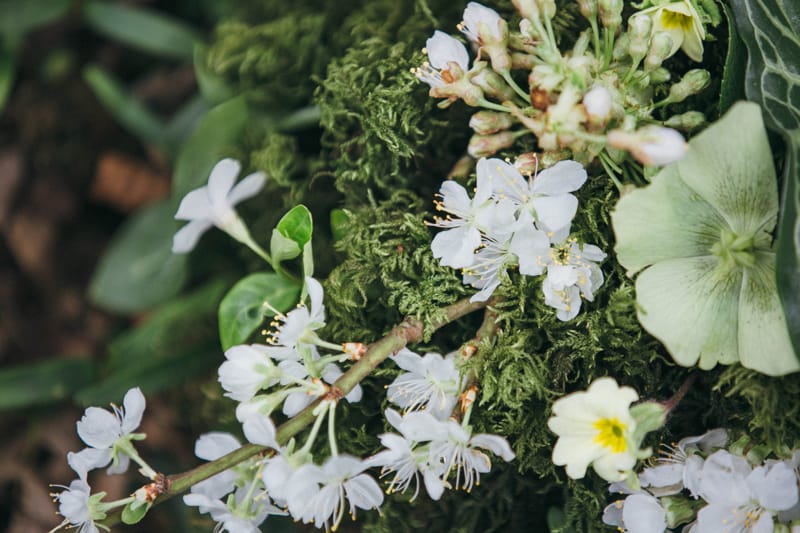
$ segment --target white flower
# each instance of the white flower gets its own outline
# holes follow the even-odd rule
[[[56,496],[59,506],[59,513],[66,519],[57,529],[68,524],[79,529],[77,533],[100,533],[94,522],[96,520],[101,520],[106,517],[100,501],[105,495],[104,491],[92,496],[90,486],[83,480],[79,479],[71,482],[70,486]]]
[[[613,130],[606,135],[609,146],[629,151],[637,160],[646,165],[659,166],[667,165],[680,159],[687,153],[688,145],[680,133],[673,129],[652,125],[648,125],[632,133],[619,130]]]
[[[485,235],[481,242],[482,246],[474,255],[474,259],[471,265],[463,270],[463,282],[481,290],[470,298],[470,302],[484,301],[488,300],[501,282],[501,276],[505,274],[507,265],[517,262],[517,256],[510,249],[512,233],[510,231],[503,233]],[[513,226],[508,228],[513,231]]]
[[[643,11],[651,16],[653,21],[653,32],[668,32],[672,42],[672,48],[668,57],[676,53],[679,48],[683,50],[689,58],[697,62],[701,62],[703,53],[703,40],[705,36],[705,29],[699,14],[690,0],[680,0],[652,7]]]
[[[325,326],[325,309],[323,304],[324,292],[320,283],[312,277],[306,277],[305,281],[310,301],[310,306],[301,305],[280,319],[284,322],[270,340],[271,346],[265,348],[265,353],[278,360],[297,360],[301,358],[304,351],[309,350],[313,358],[318,356],[314,342],[318,339],[314,332]]]
[[[629,387],[619,387],[613,378],[606,377],[595,380],[586,391],[572,393],[556,401],[552,408],[554,416],[548,420],[548,428],[559,436],[553,451],[553,462],[557,465],[565,465],[568,476],[577,480],[584,477],[587,467],[591,464],[600,476],[610,482],[621,481],[626,477],[635,464],[637,450],[632,449],[631,437],[636,428],[636,423],[630,412],[630,404],[638,399],[636,391]]]
[[[437,30],[432,37],[426,40],[426,50],[429,60],[418,69],[413,70],[416,76],[433,88],[440,87],[452,83],[463,76],[464,72],[469,71],[469,56],[465,47],[460,41],[445,33]]]
[[[778,462],[753,469],[745,458],[732,454],[725,450],[720,450],[707,457],[700,478],[700,494],[709,504],[698,512],[697,529],[703,533],[766,533],[772,531],[774,523],[773,514],[794,507],[798,501],[797,475],[785,462]]]
[[[527,210],[520,215],[516,229],[510,243],[509,250],[517,256],[518,260],[520,273],[529,276],[536,276],[542,274],[547,266],[552,262],[550,255],[551,251],[550,240],[545,232],[536,228],[532,216]]]
[[[203,494],[194,493],[183,496],[184,503],[189,506],[197,506],[200,513],[208,513],[217,523],[215,532],[244,533],[260,533],[259,525],[264,521],[269,514],[283,515],[285,513],[271,504],[268,500],[261,498],[252,501],[244,502],[248,492],[249,487],[243,487],[238,489],[233,498],[229,498],[228,504]]]
[[[459,29],[473,42],[481,44],[502,41],[503,37],[502,25],[504,21],[497,12],[476,2],[470,2],[463,13],[463,22],[459,25]]]
[[[243,431],[246,437],[249,442],[277,450],[279,446],[276,439],[276,427],[269,417],[261,415],[256,415],[246,419],[243,424]]]
[[[250,174],[234,186],[235,181],[241,169],[240,163],[232,159],[223,159],[216,164],[212,170],[207,185],[191,191],[182,199],[175,217],[179,220],[189,220],[188,224],[183,227],[174,235],[172,249],[173,253],[186,253],[192,250],[203,233],[214,225],[242,243],[251,240],[248,230],[233,208],[236,204],[257,194],[263,188],[267,177],[261,172]]]
[[[415,483],[415,492],[411,499],[415,499],[419,491],[419,475],[422,474],[427,493],[434,500],[439,500],[444,490],[445,486],[441,479],[444,469],[443,463],[431,463],[430,445],[417,446],[417,442],[440,440],[447,438],[447,430],[443,422],[426,412],[407,413],[404,417],[392,409],[386,409],[385,414],[387,421],[402,434],[386,433],[380,436],[381,443],[386,448],[366,461],[370,467],[381,466],[381,478],[393,472],[394,476],[389,482],[388,493],[397,492],[405,492],[413,479]]]
[[[336,530],[343,517],[347,502],[351,516],[355,517],[355,509],[378,509],[383,502],[383,493],[375,480],[363,472],[368,466],[364,461],[348,455],[335,455],[328,458],[322,466],[308,465],[299,468],[292,477],[287,488],[287,501],[290,512],[294,518],[305,523],[312,522],[318,527],[326,527],[329,520],[333,520],[332,530]]]
[[[197,457],[209,461],[213,461],[241,447],[240,443],[232,434],[221,432],[212,432],[201,435],[196,441],[194,452]],[[201,494],[213,499],[218,499],[234,490],[238,474],[234,469],[228,469],[205,480],[199,482],[191,487],[191,492]]]
[[[467,267],[472,263],[474,250],[481,245],[481,235],[479,229],[486,225],[491,214],[487,208],[494,204],[491,200],[492,188],[491,177],[479,172],[477,178],[477,185],[474,198],[470,199],[466,189],[454,181],[448,180],[441,185],[440,190],[441,201],[436,201],[436,209],[447,214],[445,219],[436,217],[433,226],[447,229],[434,236],[431,246],[434,257],[439,259],[442,265],[457,268]]]
[[[428,353],[423,357],[405,348],[392,357],[397,365],[407,372],[400,375],[388,386],[387,395],[389,401],[408,411],[423,409],[439,419],[449,418],[456,403],[462,387],[460,374],[456,365],[455,352],[443,357],[437,353]]]
[[[617,527],[621,531],[632,533],[663,533],[667,528],[666,513],[656,498],[646,493],[637,493],[628,496],[625,500],[618,500],[605,508],[602,520],[606,524]]]
[[[240,345],[229,348],[225,353],[226,360],[218,369],[218,379],[221,385],[226,391],[226,396],[240,402],[250,400],[259,390],[268,388],[278,382],[281,374],[280,369],[274,365],[268,353],[268,347],[257,345]]]
[[[482,170],[491,176],[494,194],[499,199],[509,199],[522,209],[530,211],[540,229],[551,232],[551,235],[561,231],[569,232],[569,227],[577,210],[578,200],[571,192],[578,190],[586,181],[588,175],[581,164],[571,160],[561,161],[549,168],[540,172],[533,178],[526,180],[514,166],[499,159],[483,159],[477,164],[478,173]]]
[[[606,121],[610,115],[612,103],[611,95],[605,87],[598,85],[587,92],[583,98],[583,104],[587,115],[590,121],[594,123],[602,123]]]
[[[575,317],[580,310],[582,297],[589,301],[593,301],[594,293],[604,282],[604,276],[595,261],[602,261],[607,255],[594,245],[578,245],[574,240],[569,240],[552,248],[550,252],[551,257],[547,269],[547,276],[542,285],[542,289],[545,296],[545,303],[558,310],[557,317],[564,322]]]
[[[107,472],[111,474],[121,473],[127,470],[130,458],[122,448],[130,444],[130,440],[141,440],[145,435],[132,433],[139,426],[145,407],[145,399],[139,387],[128,390],[125,395],[122,408],[112,405],[113,413],[101,408],[91,407],[86,409],[82,418],[77,423],[77,432],[81,439],[91,448],[98,451],[92,452],[83,451],[78,453],[79,457],[73,456],[73,462],[79,463],[88,470],[101,467],[114,460]],[[84,479],[86,471],[78,472]]]

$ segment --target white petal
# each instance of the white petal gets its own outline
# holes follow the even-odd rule
[[[140,388],[136,387],[129,390],[126,394],[123,400],[124,411],[124,415],[121,426],[122,430],[124,434],[130,434],[140,425],[144,410],[146,406],[146,400]]]
[[[703,498],[711,504],[717,504],[727,506],[744,506],[750,501],[750,492],[746,479],[751,471],[751,467],[745,458],[732,454],[725,450],[719,450],[708,457],[704,462],[700,482],[700,492]]]
[[[376,481],[370,476],[366,474],[361,474],[343,483],[346,495],[351,505],[351,513],[354,507],[365,509],[369,509],[378,508],[383,502],[383,493]]]
[[[643,494],[635,494],[627,497],[623,509],[623,517],[624,525],[629,533],[663,533],[666,528],[666,513],[659,503],[657,499],[649,495]]]
[[[106,473],[109,475],[113,475],[125,473],[128,469],[130,462],[130,458],[124,453],[120,452],[117,456],[117,460],[116,465],[114,462],[107,468]]]
[[[532,192],[536,194],[553,196],[575,191],[579,189],[585,182],[587,178],[587,173],[581,164],[571,160],[567,160],[559,162],[538,174],[534,179],[532,188]]]
[[[209,461],[215,460],[241,447],[241,445],[237,438],[229,433],[221,432],[209,432],[200,436],[195,443],[194,452],[197,457]]]
[[[121,435],[121,427],[120,422],[115,415],[106,410],[95,407],[90,407],[86,409],[82,419],[77,422],[77,432],[81,439],[88,445],[94,448],[102,449],[111,447]]]
[[[496,455],[502,458],[507,462],[513,460],[515,456],[506,439],[500,436],[488,434],[479,434],[472,437],[469,442],[471,446],[475,446],[490,450]]]
[[[230,207],[227,198],[241,169],[241,164],[237,161],[229,157],[218,162],[212,169],[208,182],[208,195],[211,206],[215,211],[222,210],[226,207]]]
[[[575,215],[578,205],[578,201],[576,197],[570,194],[562,194],[564,195],[542,197],[536,198],[532,201],[537,216],[537,220],[544,224],[550,231],[557,231],[570,225]]]
[[[426,48],[430,63],[435,68],[441,70],[448,69],[448,62],[455,62],[466,72],[469,68],[469,56],[465,46],[461,42],[449,35],[441,31],[437,30],[431,38],[427,39],[426,44]]]
[[[442,201],[446,210],[456,213],[464,214],[468,213],[471,209],[472,202],[465,188],[453,180],[447,180],[442,183],[439,193],[442,197]]]
[[[423,478],[426,489],[431,499],[438,501],[442,495],[445,487],[443,482],[437,474],[432,470],[425,470],[423,473]]]
[[[189,220],[210,219],[212,216],[212,209],[208,199],[208,190],[205,186],[191,191],[182,199],[174,218],[180,220]]]
[[[324,292],[320,283],[315,279],[307,276],[305,280],[310,302],[310,307],[309,320],[313,323],[324,323],[324,309],[323,302]]]
[[[86,481],[88,471],[106,466],[111,460],[111,453],[110,449],[104,449],[86,448],[78,452],[68,452],[67,459],[69,465],[78,475],[81,480]]]
[[[440,263],[444,266],[449,266],[453,268],[462,268],[469,267],[474,262],[474,251],[481,243],[481,235],[477,229],[465,225],[460,227],[442,231],[435,236],[431,244],[431,249],[435,258],[440,259]]]
[[[205,219],[199,219],[190,222],[177,231],[173,237],[172,252],[178,254],[190,252],[196,245],[203,233],[213,226],[213,223]]]
[[[357,384],[344,398],[350,403],[358,403],[362,399],[363,395],[363,390],[360,384]]]
[[[245,436],[249,442],[275,449],[279,448],[276,438],[276,429],[273,423],[269,417],[261,415],[262,416],[253,416],[248,418],[244,421],[243,428]]]
[[[266,175],[262,172],[256,172],[245,177],[233,187],[227,197],[227,202],[229,206],[234,206],[244,200],[252,197],[259,193],[266,183]]]
[[[315,397],[303,392],[296,392],[289,395],[286,399],[283,405],[283,413],[289,417],[293,417],[314,401]]]
[[[763,508],[773,511],[782,511],[792,508],[798,501],[797,474],[786,463],[780,462],[769,467],[763,466],[755,468],[747,478],[747,484],[755,498]]]

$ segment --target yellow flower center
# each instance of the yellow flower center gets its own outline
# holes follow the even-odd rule
[[[666,30],[679,29],[685,33],[691,30],[692,26],[692,17],[679,12],[663,9],[661,13],[661,23]]]
[[[627,426],[615,418],[605,418],[597,420],[592,426],[598,431],[594,438],[594,442],[599,444],[604,447],[608,448],[614,453],[618,453],[626,451],[627,447],[627,443],[624,434]]]

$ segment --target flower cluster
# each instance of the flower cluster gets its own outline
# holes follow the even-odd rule
[[[631,533],[660,533],[682,526],[687,533],[765,533],[779,530],[788,532],[790,523],[793,530],[800,522],[800,501],[798,497],[798,466],[800,459],[800,451],[796,451],[786,460],[763,459],[745,437],[725,448],[729,436],[725,429],[715,429],[701,436],[685,438],[673,446],[668,446],[653,466],[644,469],[638,476],[639,488],[635,489],[624,483],[611,485],[610,491],[626,493],[626,498],[615,501],[606,508],[603,517],[605,523]]]
[[[570,227],[579,202],[572,193],[582,186],[587,176],[582,166],[574,161],[562,161],[525,179],[517,167],[498,159],[481,159],[477,165],[477,185],[473,199],[462,186],[450,179],[441,185],[436,207],[445,217],[436,217],[431,225],[445,229],[434,237],[431,247],[433,254],[443,265],[462,269],[464,283],[480,289],[471,301],[486,301],[500,284],[507,268],[517,265],[521,274],[532,276],[547,274],[542,284],[545,302],[557,310],[558,318],[565,321],[574,318],[580,310],[582,299],[592,301],[596,290],[602,285],[604,278],[598,264],[606,256],[596,245],[580,244],[570,236]]]
[[[468,50],[458,39],[438,30],[426,43],[427,61],[413,73],[430,87],[430,96],[443,99],[443,107],[461,99],[469,106],[485,108],[474,115],[470,124],[474,132],[467,151],[477,159],[512,146],[518,137],[533,133],[546,162],[573,158],[585,164],[599,158],[608,174],[615,180],[628,153],[645,165],[663,165],[680,158],[687,151],[682,136],[672,128],[691,130],[705,122],[702,113],[694,111],[670,117],[657,126],[653,111],[684,100],[709,86],[709,71],[694,68],[669,86],[672,75],[662,64],[681,48],[693,61],[702,61],[705,22],[718,23],[718,18],[699,13],[691,1],[658,2],[631,15],[625,29],[622,18],[623,1],[581,0],[580,11],[588,24],[570,51],[559,49],[553,26],[557,8],[555,1],[515,0],[514,4],[523,19],[515,31],[497,12],[476,2],[468,3],[458,28],[478,53],[471,67]],[[653,94],[668,92],[666,99],[653,101]],[[526,77],[528,87],[521,87],[515,78]]]

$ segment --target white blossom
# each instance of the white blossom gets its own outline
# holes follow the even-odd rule
[[[315,342],[317,338],[315,331],[325,326],[325,310],[323,302],[324,292],[320,283],[312,277],[306,277],[305,281],[310,303],[308,307],[302,304],[281,318],[282,323],[276,332],[271,336],[270,345],[264,351],[273,358],[280,361],[301,359],[303,351],[309,350],[313,357],[318,356]]]
[[[642,493],[628,495],[624,500],[617,500],[605,508],[602,519],[604,523],[616,527],[621,531],[632,533],[663,533],[666,529],[667,524],[665,511],[656,498],[649,494]]]
[[[227,504],[217,499],[212,498],[204,494],[194,493],[182,496],[184,503],[188,506],[197,506],[200,513],[209,513],[216,523],[215,532],[244,533],[260,533],[259,527],[269,514],[283,515],[285,513],[270,503],[265,498],[261,498],[245,502],[244,500],[247,496],[249,487],[240,487]]]
[[[416,76],[431,87],[440,87],[452,83],[463,76],[463,73],[469,70],[469,56],[465,46],[460,41],[445,33],[437,30],[431,38],[427,39],[425,48],[429,61],[425,63],[418,69],[413,70]]]
[[[209,461],[213,461],[241,447],[240,442],[232,434],[221,432],[210,432],[202,435],[196,440],[194,452],[197,457]],[[229,469],[197,483],[191,487],[191,492],[201,494],[213,499],[218,499],[234,490],[238,474],[234,469]]]
[[[173,253],[186,253],[192,250],[204,232],[214,225],[242,243],[252,239],[246,227],[233,208],[236,204],[257,194],[263,188],[267,177],[261,172],[250,174],[235,186],[234,183],[241,169],[240,163],[232,159],[223,159],[216,164],[212,170],[207,185],[191,191],[181,200],[175,219],[190,221],[174,235],[172,249]]]
[[[225,351],[226,360],[219,368],[218,373],[220,385],[226,390],[225,396],[240,402],[250,400],[259,390],[268,388],[278,382],[282,371],[273,363],[268,351],[268,346],[255,345],[240,345],[232,347]]]
[[[685,155],[688,149],[688,145],[680,133],[673,129],[660,126],[648,125],[632,133],[616,130],[609,132],[607,138],[609,146],[620,149],[628,150],[637,160],[646,165],[655,166],[663,166],[679,160]]]
[[[422,409],[440,419],[448,419],[456,403],[463,384],[456,363],[455,352],[443,357],[437,353],[428,353],[423,357],[405,348],[392,357],[393,361],[406,372],[400,375],[388,386],[387,395],[389,401],[408,411]]]
[[[77,533],[100,533],[94,522],[96,520],[102,520],[106,515],[102,508],[101,499],[105,496],[104,492],[92,495],[89,485],[83,479],[77,479],[72,481],[67,488],[54,497],[59,504],[59,512],[64,518],[64,522],[53,531],[67,525],[77,528]]]
[[[570,240],[555,246],[551,250],[551,260],[547,268],[547,276],[542,285],[542,289],[545,296],[545,303],[557,310],[557,317],[563,321],[569,320],[575,317],[581,308],[581,297],[589,301],[593,300],[595,291],[604,283],[604,277],[596,261],[602,261],[607,255],[594,245],[579,245],[574,241]]]
[[[611,112],[612,100],[611,95],[607,89],[601,85],[597,85],[587,92],[583,98],[583,104],[587,115],[592,122],[601,123],[605,122],[608,118]]]
[[[481,44],[487,41],[500,41],[503,37],[503,33],[501,27],[503,20],[497,12],[476,2],[469,2],[463,13],[463,22],[459,25],[459,29],[473,42]]]

